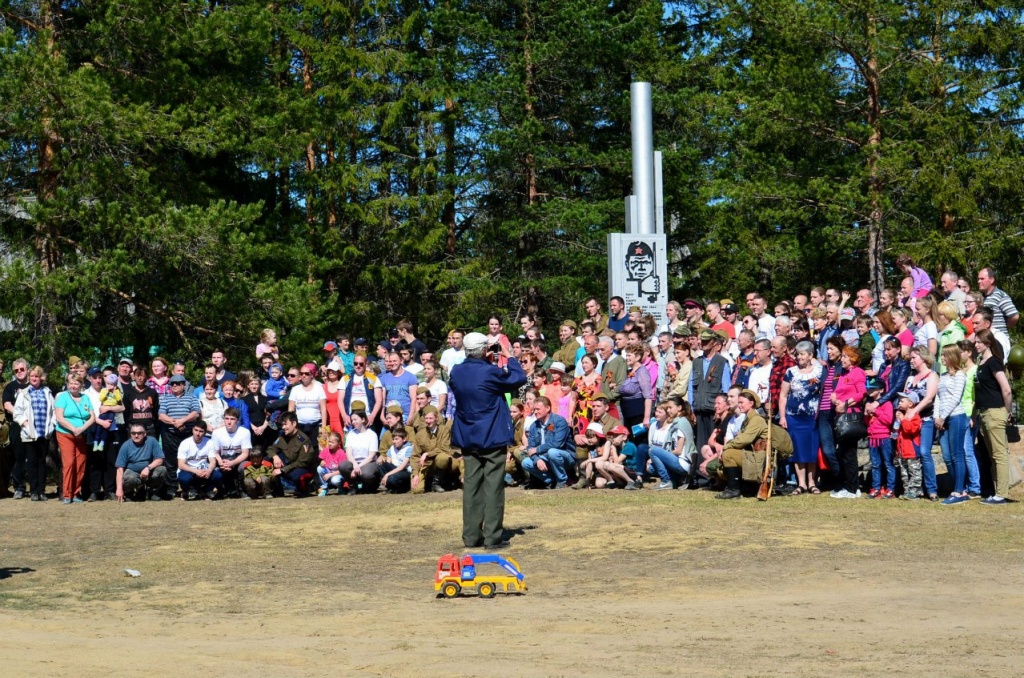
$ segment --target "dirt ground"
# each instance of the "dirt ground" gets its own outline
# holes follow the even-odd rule
[[[59,505],[0,501],[0,676],[219,676],[624,676],[1021,676],[1024,633],[1024,502],[993,509],[975,502],[949,507],[924,502],[831,500],[827,496],[717,502],[709,492],[511,491],[505,524],[513,533],[509,554],[522,564],[530,591],[522,597],[436,599],[431,582],[438,555],[460,551],[461,494],[173,503]],[[125,567],[141,571],[139,579],[123,575]],[[1024,485],[1010,495],[1024,500]]]

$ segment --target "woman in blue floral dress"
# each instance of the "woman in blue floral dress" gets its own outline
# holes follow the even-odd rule
[[[816,350],[812,342],[804,341],[796,345],[796,365],[788,370],[784,376],[779,398],[780,425],[788,430],[793,442],[794,452],[791,460],[795,466],[799,486],[795,494],[805,493],[820,494],[815,481],[819,443],[819,436],[816,421],[825,375],[823,366],[815,358]]]

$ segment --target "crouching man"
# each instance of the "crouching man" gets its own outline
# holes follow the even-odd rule
[[[220,493],[222,481],[222,475],[216,464],[218,458],[215,446],[206,435],[208,429],[205,421],[197,420],[193,426],[190,437],[181,442],[178,449],[177,460],[178,471],[177,478],[180,485],[183,499],[189,501],[198,500],[202,494],[209,500],[216,499]]]
[[[273,473],[282,490],[301,491],[300,483],[303,475],[314,474],[318,458],[310,439],[299,429],[297,417],[294,412],[283,412],[280,418],[281,434],[273,445],[267,450],[273,464]]]
[[[127,497],[137,501],[146,498],[161,499],[167,475],[167,469],[164,463],[164,455],[160,446],[154,438],[148,437],[145,427],[139,423],[130,426],[130,439],[121,445],[115,464],[116,468],[116,497],[118,502],[123,502]]]

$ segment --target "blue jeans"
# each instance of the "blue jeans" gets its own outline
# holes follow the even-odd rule
[[[206,479],[200,478],[192,472],[179,470],[177,475],[177,479],[184,494],[190,490],[205,491],[220,487],[222,483],[222,475],[220,469],[214,468],[210,477]]]
[[[953,479],[954,493],[961,493],[965,491],[966,486],[967,464],[964,443],[966,432],[969,428],[968,419],[965,414],[959,414],[948,418],[945,423],[945,428],[940,437],[940,443],[944,461]]]
[[[935,465],[931,450],[934,439],[934,420],[929,416],[927,419],[922,419],[922,423],[918,455],[921,462],[922,472],[922,484],[925,493],[932,496],[937,495],[938,490]]]
[[[892,442],[891,438],[884,438],[881,446],[870,446],[869,449],[872,468],[872,489],[883,489],[883,466],[885,479],[884,489],[895,492],[896,472],[892,450]]]
[[[661,481],[667,483],[680,480],[687,475],[688,470],[680,461],[678,456],[669,451],[657,446],[652,446],[649,448],[650,458],[656,472]]]
[[[325,479],[325,476],[331,471],[324,466],[318,466],[317,472],[321,487],[330,489],[330,487],[341,488],[342,485],[346,479],[340,473]]]
[[[841,474],[840,463],[838,459],[833,430],[833,411],[831,410],[819,410],[817,421],[820,445],[824,457],[829,467],[829,470],[834,478],[841,479]]]
[[[522,466],[527,472],[548,486],[566,485],[568,477],[566,468],[575,464],[575,453],[550,447],[544,454],[537,454],[523,459]],[[547,472],[540,471],[537,467],[537,462],[543,458],[549,468]]]
[[[974,441],[976,428],[973,428],[968,424],[965,431],[964,443],[967,481],[966,483],[968,492],[974,494],[981,494],[980,477],[980,473],[975,452],[975,448]]]
[[[622,453],[628,457],[632,456],[632,461],[627,461],[626,465],[631,467],[641,476],[647,475],[648,471],[648,461],[650,457],[650,451],[654,448],[646,443],[635,445],[627,442]],[[636,451],[630,456],[628,447],[632,445]]]

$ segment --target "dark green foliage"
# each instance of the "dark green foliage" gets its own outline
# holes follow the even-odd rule
[[[1021,299],[1022,204],[1020,67],[1024,33],[1020,3],[978,4],[963,0],[826,2],[707,0],[674,3],[577,0],[314,0],[303,4],[160,1],[67,3],[7,2],[0,5],[0,235],[9,257],[2,270],[1,315],[14,323],[5,344],[44,363],[126,347],[140,358],[154,345],[170,356],[196,360],[221,345],[245,367],[261,327],[276,327],[290,359],[316,358],[320,342],[341,330],[375,338],[402,316],[413,320],[429,343],[438,344],[451,327],[482,328],[494,312],[512,329],[523,312],[538,312],[549,335],[562,317],[580,318],[586,296],[605,296],[606,234],[623,229],[623,198],[631,192],[628,89],[632,79],[654,83],[656,146],[663,150],[674,298],[734,296],[755,288],[783,298],[817,283],[853,288],[871,280],[868,231],[880,234],[886,284],[895,284],[894,257],[905,250],[936,276],[946,265],[968,274],[991,262],[1004,272],[1003,286]]]

